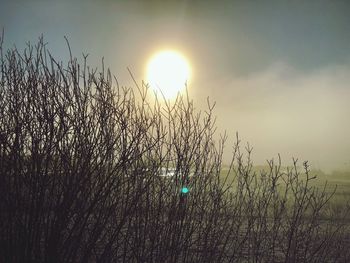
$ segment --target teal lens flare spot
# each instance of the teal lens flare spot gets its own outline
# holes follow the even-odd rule
[[[182,187],[181,192],[181,193],[186,194],[190,191],[189,190],[187,187]]]

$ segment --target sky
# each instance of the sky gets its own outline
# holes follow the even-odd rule
[[[350,1],[322,0],[296,1],[272,0],[211,1],[207,0],[178,1],[104,0],[97,1],[87,0],[56,1],[48,0],[0,0],[0,26],[5,32],[5,47],[17,46],[21,50],[29,40],[33,44],[43,35],[50,51],[57,57],[63,60],[69,56],[64,36],[68,38],[74,55],[89,54],[89,65],[100,66],[102,58],[122,85],[131,85],[131,79],[126,67],[132,71],[136,79],[141,82],[144,77],[145,66],[150,56],[159,49],[169,48],[180,50],[192,64],[192,77],[188,91],[199,109],[205,106],[207,96],[216,103],[215,111],[219,133],[226,130],[229,136],[226,161],[237,131],[243,142],[248,142],[254,147],[253,158],[256,164],[264,164],[266,159],[275,158],[279,152],[285,165],[291,164],[292,157],[308,160],[312,168],[328,170],[350,168]]]

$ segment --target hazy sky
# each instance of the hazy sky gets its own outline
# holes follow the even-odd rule
[[[326,169],[349,166],[350,160],[350,1],[321,0],[271,1],[208,1],[203,0],[181,1],[144,1],[136,0],[122,1],[112,0],[88,1],[0,0],[0,27],[5,28],[5,46],[15,45],[22,49],[26,41],[36,42],[39,36],[43,34],[50,50],[58,57],[63,59],[68,56],[64,36],[68,37],[74,54],[89,53],[90,65],[100,66],[101,57],[105,57],[105,63],[118,78],[121,84],[127,85],[131,82],[126,67],[130,67],[137,80],[142,81],[147,60],[154,51],[163,48],[173,48],[182,51],[192,63],[193,77],[189,89],[199,108],[203,105],[207,96],[217,103],[216,112],[220,131],[226,129],[232,141],[237,130],[242,139],[253,145],[256,164],[260,163],[280,153],[285,164],[289,164],[292,156],[310,160],[312,167]]]

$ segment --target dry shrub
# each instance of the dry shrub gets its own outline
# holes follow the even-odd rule
[[[301,174],[295,160],[291,169],[282,171],[280,162],[269,161],[269,171],[254,172],[249,145],[242,154],[238,137],[233,149],[232,162],[228,170],[223,170],[222,157],[226,135],[214,142],[215,120],[213,116],[213,105],[208,102],[208,111],[197,112],[187,96],[180,96],[172,103],[161,100],[152,100],[145,85],[137,86],[133,89],[120,87],[107,69],[99,71],[87,67],[86,56],[81,64],[72,55],[66,65],[55,60],[47,50],[41,39],[35,47],[30,45],[21,53],[15,49],[4,51],[1,44],[0,88],[0,262],[345,262],[349,260],[349,229],[343,220],[322,220],[321,213],[332,195],[311,185],[307,162]],[[164,169],[172,171],[173,177],[160,176]],[[189,187],[189,193],[180,193],[183,186]]]

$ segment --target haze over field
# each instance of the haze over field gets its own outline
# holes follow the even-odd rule
[[[5,47],[15,45],[22,50],[26,41],[36,42],[42,33],[50,49],[55,56],[64,59],[68,56],[64,36],[68,37],[74,54],[89,53],[89,64],[96,66],[101,65],[100,57],[105,56],[105,64],[109,66],[122,85],[133,85],[126,67],[130,68],[138,81],[144,79],[147,60],[157,50],[169,48],[181,51],[190,62],[192,70],[189,92],[199,109],[204,107],[208,95],[216,104],[217,123],[221,132],[226,128],[232,142],[236,131],[254,147],[254,159],[257,164],[263,164],[266,159],[281,154],[285,164],[293,156],[303,160],[309,160],[313,168],[328,169],[350,168],[350,15],[350,2],[346,1],[167,1],[81,1],[40,1],[0,0],[0,25],[5,31]]]

